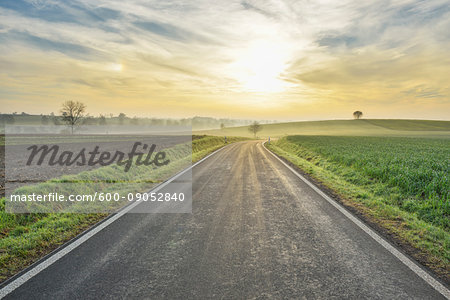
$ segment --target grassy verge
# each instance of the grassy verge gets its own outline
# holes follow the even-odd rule
[[[311,176],[316,181],[333,191],[344,204],[355,209],[371,222],[380,226],[407,248],[414,247],[408,251],[420,261],[435,271],[447,281],[449,280],[450,244],[449,222],[450,210],[449,197],[450,193],[449,172],[449,155],[450,141],[446,139],[366,137],[292,136],[282,138],[268,146],[270,150],[283,157]]]
[[[44,213],[22,214],[10,214],[5,212],[5,198],[1,198],[0,203],[0,282],[5,280],[64,243],[82,232],[94,224],[105,218],[109,214],[103,213],[88,214],[78,213]],[[127,173],[116,171],[117,166],[113,165],[74,175],[69,175],[37,185],[23,187],[19,189],[24,193],[43,193],[52,189],[52,185],[58,184],[62,181],[82,182],[84,188],[83,193],[90,193],[98,189],[98,185],[89,183],[98,178],[110,177],[115,183],[109,186],[105,186],[103,192],[113,188],[113,192],[143,191],[147,190],[158,181],[154,178],[160,179],[169,177],[178,171],[177,167],[183,167],[182,163],[169,165],[171,167],[158,169],[156,174],[150,167],[144,166],[134,167]],[[223,138],[204,136],[193,136],[192,147],[192,161],[197,161],[208,154],[225,145]],[[179,158],[181,163],[183,154],[191,154],[190,149],[184,149],[181,144],[172,154],[168,153],[173,159]],[[228,139],[228,143],[239,141],[244,139],[232,137]]]

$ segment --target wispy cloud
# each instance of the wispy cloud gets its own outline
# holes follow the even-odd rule
[[[0,81],[0,101],[12,111],[31,109],[35,112],[52,111],[64,98],[83,98],[92,109],[102,112],[106,101],[111,112],[125,111],[130,114],[141,113],[143,108],[152,107],[148,114],[174,114],[178,116],[201,114],[242,117],[299,118],[345,117],[352,108],[367,109],[367,116],[381,117],[382,106],[391,105],[396,107],[411,103],[400,117],[419,117],[425,106],[419,99],[426,100],[427,110],[434,111],[435,118],[448,118],[445,109],[450,110],[450,94],[447,81],[450,71],[450,59],[447,54],[450,48],[450,10],[447,1],[436,0],[422,1],[407,0],[366,2],[318,0],[314,1],[272,0],[214,1],[203,0],[195,1],[82,0],[74,1],[42,0],[2,0],[0,4]]]

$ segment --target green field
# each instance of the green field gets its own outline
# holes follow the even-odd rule
[[[289,136],[280,139],[267,146],[273,151],[291,161],[314,178],[339,194],[342,199],[350,200],[347,204],[358,207],[378,223],[402,239],[425,253],[430,264],[434,264],[448,270],[450,258],[450,140],[435,138],[331,136]],[[398,125],[404,126],[404,122]],[[424,127],[430,124],[424,123]]]
[[[270,136],[272,138],[281,137],[289,135],[323,135],[368,136],[421,136],[450,137],[450,121],[407,120],[361,119],[363,120],[342,120],[320,121],[291,122],[287,123],[263,124],[262,129],[256,136],[266,139]],[[248,126],[242,126],[240,127],[233,127],[221,129],[204,131],[197,131],[196,134],[203,134],[225,136],[237,136],[254,137],[248,130]]]
[[[0,282],[16,273],[42,256],[107,216],[107,214],[61,213],[45,213],[11,214],[5,212],[5,198],[1,198],[0,203]],[[49,191],[53,191],[56,186],[60,189],[70,189],[64,192],[73,193],[79,192],[80,185],[77,185],[77,191],[71,191],[71,185],[60,185],[61,181],[80,182],[83,186],[83,194],[94,193],[99,187],[95,182],[95,178],[111,178],[111,184],[106,184],[101,191],[119,192],[123,193],[132,192],[145,192],[157,182],[152,179],[168,178],[178,170],[176,163],[164,168],[157,169],[157,175],[151,166],[132,167],[128,173],[117,171],[117,166],[113,165],[100,168],[74,175],[68,175],[40,184],[21,187],[17,190],[26,194],[35,192],[43,194]],[[208,154],[225,145],[223,137],[193,136],[192,141],[192,161],[197,161]],[[183,154],[191,154],[190,149],[184,149],[186,145],[180,145],[181,149],[175,149],[174,155],[182,159]],[[228,138],[228,143],[240,141],[244,138]],[[166,151],[169,157],[171,148]]]

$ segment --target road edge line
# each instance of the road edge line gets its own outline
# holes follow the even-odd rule
[[[431,286],[442,295],[448,299],[450,299],[450,291],[440,282],[411,259],[409,258],[394,246],[356,217],[344,207],[326,194],[319,188],[295,170],[273,152],[266,148],[265,142],[262,143],[263,148],[271,154],[305,183],[323,198],[337,209],[350,220],[367,234],[398,259],[418,276]]]
[[[124,207],[111,216],[106,218],[68,242],[63,245],[43,258],[24,270],[24,273],[13,280],[0,289],[0,299],[2,299],[32,278],[85,242],[93,236],[120,218],[133,208],[142,202],[135,202]],[[215,154],[233,144],[228,144],[216,150],[168,179],[148,192],[156,192],[161,189],[174,180]]]

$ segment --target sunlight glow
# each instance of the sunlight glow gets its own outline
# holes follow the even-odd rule
[[[237,79],[241,84],[244,91],[255,92],[270,93],[283,92],[290,84],[281,79],[280,76],[287,67],[287,54],[279,44],[266,41],[262,41],[255,43],[237,55],[238,57],[233,66],[233,77]]]
[[[114,71],[118,72],[122,71],[123,67],[123,65],[122,64],[114,63],[110,65],[109,65],[108,69],[112,71]]]
[[[246,119],[306,120],[352,118],[352,111],[362,110],[367,118],[450,119],[449,56],[450,35],[444,34],[450,26],[448,14],[442,7],[442,0],[350,1],[345,0],[283,1],[234,0],[228,1],[153,1],[135,0],[131,1],[79,0],[72,1],[40,0],[13,1],[0,0],[0,95],[1,113],[24,112],[37,115],[56,112],[64,99],[83,101],[92,115],[113,113],[142,116],[184,118],[200,116]]]

